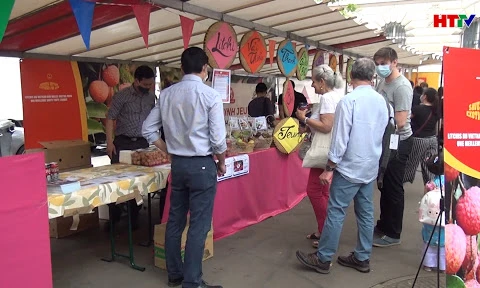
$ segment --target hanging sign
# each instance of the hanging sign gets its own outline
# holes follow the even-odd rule
[[[305,79],[307,75],[309,67],[309,56],[306,48],[301,48],[298,53],[298,62],[296,76],[297,74],[297,79],[301,81]]]
[[[267,56],[267,49],[264,38],[259,32],[255,31],[250,31],[243,36],[240,43],[240,51],[239,56],[242,67],[248,72],[253,74],[259,72],[265,64]]]
[[[312,69],[319,66],[323,64],[325,64],[324,53],[324,51],[320,50],[318,50],[315,55],[313,61],[312,65]]]
[[[303,141],[306,134],[304,133],[299,133],[299,122],[297,119],[289,117],[284,119],[278,123],[274,130],[273,138],[276,146],[279,151],[285,154],[289,154],[297,150],[300,146]]]
[[[335,72],[337,67],[337,59],[335,54],[331,54],[329,60],[329,65],[331,69]]]
[[[216,90],[220,95],[223,103],[230,103],[230,95],[231,87],[230,83],[231,81],[231,70],[214,69],[212,75],[213,73],[212,82],[212,88]]]
[[[295,97],[295,92],[293,86],[290,81],[286,80],[284,84],[283,91],[284,91],[283,96],[283,106],[286,115],[292,115],[294,107]]]
[[[350,84],[351,82],[351,71],[353,66],[354,60],[351,58],[349,58],[347,62],[347,69],[346,73],[347,83]]]
[[[235,31],[231,25],[227,23],[223,22],[217,22],[209,27],[205,36],[204,45],[204,49],[209,59],[209,65],[213,68],[224,69],[228,69],[232,64],[237,54],[238,50],[238,46],[237,35]]]
[[[287,77],[293,76],[296,71],[298,62],[297,55],[296,51],[291,41],[289,40],[283,40],[279,45],[277,51],[277,64],[281,73]]]

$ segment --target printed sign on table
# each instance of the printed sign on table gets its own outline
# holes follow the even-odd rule
[[[302,143],[306,134],[304,132],[303,134],[299,133],[299,123],[297,119],[289,117],[279,122],[275,128],[273,138],[274,136],[274,142],[276,146],[279,151],[285,154],[289,154],[299,148],[300,144]]]
[[[287,40],[283,40],[279,45],[277,51],[277,63],[280,71],[287,77],[293,76],[296,71],[298,62],[297,55],[296,51],[291,41]]]
[[[68,140],[75,140],[82,139],[87,142],[88,138],[87,115],[85,101],[83,97],[82,84],[77,62],[28,59],[23,59],[20,63],[23,105],[25,136],[25,149],[43,148],[40,142],[45,141]]]
[[[225,159],[226,170],[226,174],[223,176],[218,176],[216,181],[220,182],[231,178],[237,177],[248,174],[249,172],[249,156],[246,154],[242,155],[240,155],[233,157],[229,157]]]
[[[212,88],[216,90],[220,94],[223,103],[230,103],[231,81],[231,70],[214,69],[213,71],[212,84]]]
[[[298,53],[298,59],[297,71],[296,76],[297,74],[297,79],[301,81],[305,79],[307,75],[309,68],[309,56],[307,51],[305,48],[301,48],[299,52]]]
[[[240,62],[243,68],[248,72],[253,74],[259,72],[265,64],[267,55],[267,50],[264,37],[260,33],[256,31],[250,31],[243,36],[240,45]]]
[[[207,54],[209,58],[209,64],[212,68],[225,69],[229,68],[234,60],[237,54],[239,48],[238,46],[237,35],[235,31],[231,25],[227,23],[223,22],[217,22],[212,25],[208,28],[205,38],[204,45],[204,49]]]
[[[283,102],[284,108],[286,111],[286,115],[292,115],[294,107],[295,97],[295,92],[293,86],[290,81],[285,81],[284,85]]]

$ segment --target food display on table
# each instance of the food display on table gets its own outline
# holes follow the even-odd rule
[[[227,145],[227,156],[229,157],[241,154],[251,153],[254,150],[255,144],[252,134],[252,125],[254,122],[246,117],[230,117],[228,121],[228,130],[229,132],[226,139]]]
[[[161,165],[169,163],[169,161],[167,157],[160,149],[156,148],[149,148],[145,149],[142,149],[136,150],[131,154],[132,164],[134,165],[147,166],[149,167]]]

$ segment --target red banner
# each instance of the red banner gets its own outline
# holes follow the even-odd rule
[[[23,59],[20,64],[22,85],[22,92],[24,119],[25,139],[25,149],[41,148],[40,142],[45,141],[68,140],[75,140],[82,139],[88,142],[87,129],[86,111],[82,88],[82,83],[78,67],[76,62]]]
[[[444,77],[445,81],[444,90],[444,111],[444,141],[445,149],[444,154],[446,163],[458,171],[476,178],[480,178],[480,162],[476,156],[480,151],[480,99],[477,92],[480,85],[480,72],[476,69],[466,69],[463,65],[466,58],[471,63],[480,63],[480,51],[471,49],[451,48],[446,47],[444,53]]]

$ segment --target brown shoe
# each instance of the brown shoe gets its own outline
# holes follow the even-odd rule
[[[338,263],[343,266],[355,269],[360,272],[365,273],[369,273],[370,269],[369,260],[360,261],[355,257],[353,251],[350,255],[346,256],[339,256],[337,260]]]
[[[318,273],[327,274],[330,272],[331,262],[321,262],[316,253],[313,253],[307,254],[297,250],[296,255],[297,259],[304,265],[308,267],[317,271]]]

